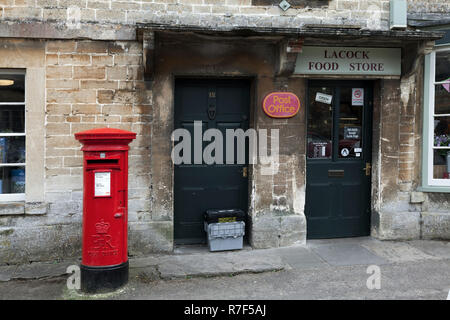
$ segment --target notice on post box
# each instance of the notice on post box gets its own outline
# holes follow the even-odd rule
[[[110,196],[111,194],[111,172],[95,172],[95,196]]]

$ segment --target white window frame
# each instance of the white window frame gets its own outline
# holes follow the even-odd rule
[[[24,69],[0,69],[0,77],[4,75],[11,74],[23,74],[25,83],[24,94],[24,102],[1,102],[0,100],[0,105],[24,105],[24,119],[25,117],[24,132],[22,133],[4,133],[0,132],[0,137],[24,136],[26,140],[26,124],[27,126],[26,117],[26,85],[27,87],[26,78],[26,73]],[[0,194],[0,202],[4,202],[23,201],[25,200],[25,193],[10,193],[8,194]],[[25,176],[26,174],[26,162],[22,163],[0,163],[0,168],[5,167],[25,167]],[[27,158],[26,155],[26,148],[25,151],[25,158]]]
[[[446,83],[446,81],[435,82],[436,52],[450,51],[450,44],[445,44],[447,45],[436,46],[433,52],[425,56],[424,83],[424,114],[423,155],[422,178],[422,191],[450,192],[450,179],[437,179],[433,178],[433,174],[434,150],[439,149],[448,149],[450,152],[450,147],[434,147],[434,122],[436,114],[435,113],[435,86],[441,84]],[[450,116],[450,114],[439,114],[439,116]]]

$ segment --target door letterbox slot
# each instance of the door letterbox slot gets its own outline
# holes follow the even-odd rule
[[[335,177],[340,178],[344,177],[344,170],[328,170],[328,177]]]

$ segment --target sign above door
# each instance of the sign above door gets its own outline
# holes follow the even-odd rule
[[[401,73],[401,48],[374,48],[352,47],[326,47],[304,46],[302,52],[298,54],[294,74],[336,75],[369,75],[392,76],[399,76]]]

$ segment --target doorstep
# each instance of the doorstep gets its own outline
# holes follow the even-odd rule
[[[134,273],[145,272],[146,267],[151,278],[155,277],[155,271],[160,279],[169,279],[199,277],[228,276],[246,273],[258,273],[279,271],[289,267],[278,255],[272,254],[266,254],[264,249],[253,250],[250,246],[244,245],[242,250],[221,251],[217,252],[210,252],[206,245],[191,245],[187,246],[178,246],[174,249],[174,253],[166,255],[162,254],[157,257],[147,258],[140,258],[130,259],[130,269],[135,269]]]

